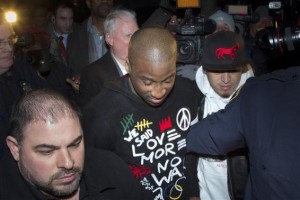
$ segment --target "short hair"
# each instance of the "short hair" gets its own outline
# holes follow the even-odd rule
[[[132,35],[129,45],[128,54],[129,65],[135,65],[138,59],[146,59],[152,62],[163,62],[167,61],[172,60],[176,63],[177,51],[177,44],[175,36],[168,30],[164,28],[150,28],[144,28],[137,31]]]
[[[14,107],[12,112],[11,119],[11,128],[9,134],[15,138],[20,143],[22,142],[24,137],[23,133],[28,124],[33,122],[42,121],[46,122],[55,123],[60,119],[64,117],[76,118],[80,119],[81,114],[78,107],[59,93],[53,90],[47,89],[42,89],[38,90],[33,90],[25,94],[17,103]]]
[[[70,0],[57,0],[55,3],[55,0],[53,6],[51,10],[52,15],[56,16],[57,12],[58,9],[60,8],[65,9],[63,8],[68,8],[72,10],[74,13],[74,7]]]
[[[113,34],[115,30],[116,27],[115,26],[117,19],[121,19],[123,17],[128,17],[132,19],[137,22],[136,15],[137,14],[133,11],[125,8],[119,8],[112,10],[106,17],[106,18],[104,22],[104,33],[106,33]]]

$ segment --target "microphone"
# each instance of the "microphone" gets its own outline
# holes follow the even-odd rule
[[[253,13],[252,15],[232,15],[234,20],[239,21],[254,23],[256,23],[260,20],[260,16],[257,14]]]

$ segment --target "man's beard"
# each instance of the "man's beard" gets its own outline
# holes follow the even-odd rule
[[[25,179],[31,183],[33,185],[40,191],[50,197],[59,198],[64,198],[73,196],[77,191],[79,189],[80,179],[81,181],[82,172],[80,168],[76,167],[70,170],[64,169],[56,173],[50,177],[48,182],[42,182],[34,178],[35,177],[31,174],[29,172],[24,165],[23,165],[21,161],[19,164],[20,168],[20,170]],[[68,174],[75,174],[76,178],[73,182],[65,185],[59,185],[64,187],[61,189],[57,188],[53,185],[53,181],[66,175]]]

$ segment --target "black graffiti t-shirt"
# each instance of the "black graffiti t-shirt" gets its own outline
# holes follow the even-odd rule
[[[194,92],[198,90],[190,82],[179,79],[176,83],[172,92],[163,104],[157,108],[149,106],[125,87],[122,81],[119,85],[104,89],[84,112],[84,130],[87,137],[86,144],[98,148],[108,149],[115,152],[118,155],[127,163],[134,176],[143,186],[147,190],[153,192],[153,199],[181,199],[183,194],[183,190],[186,177],[185,172],[186,137],[191,122],[195,119],[199,100]]]

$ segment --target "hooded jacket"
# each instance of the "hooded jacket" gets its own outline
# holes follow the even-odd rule
[[[210,157],[199,157],[197,170],[198,174],[200,193],[200,198],[208,200],[221,199],[230,199],[229,188],[228,190],[227,169],[227,159],[223,158],[218,159],[214,159]],[[204,96],[204,101],[202,106],[202,112],[198,119],[204,118],[213,113],[221,109],[224,109],[231,99],[235,92],[227,98],[222,97],[216,93],[210,84],[206,74],[204,72],[201,66],[197,71],[196,75],[196,79],[197,85],[200,90]],[[246,72],[242,73],[240,81],[235,91],[239,89],[246,81],[249,78],[254,76],[252,70],[247,70]]]
[[[119,80],[111,84],[107,84],[89,105],[85,108],[83,116],[83,125],[86,138],[86,144],[94,148],[106,149],[114,152],[122,158],[128,165],[136,179],[140,182],[144,189],[152,192],[153,196],[151,199],[170,199],[175,198],[184,199],[185,169],[186,138],[190,125],[194,119],[197,119],[197,110],[200,98],[200,94],[195,84],[188,80],[177,76],[174,87],[163,104],[157,107],[152,107],[142,100],[142,98],[132,92],[129,86],[129,80],[128,76],[124,76]]]

